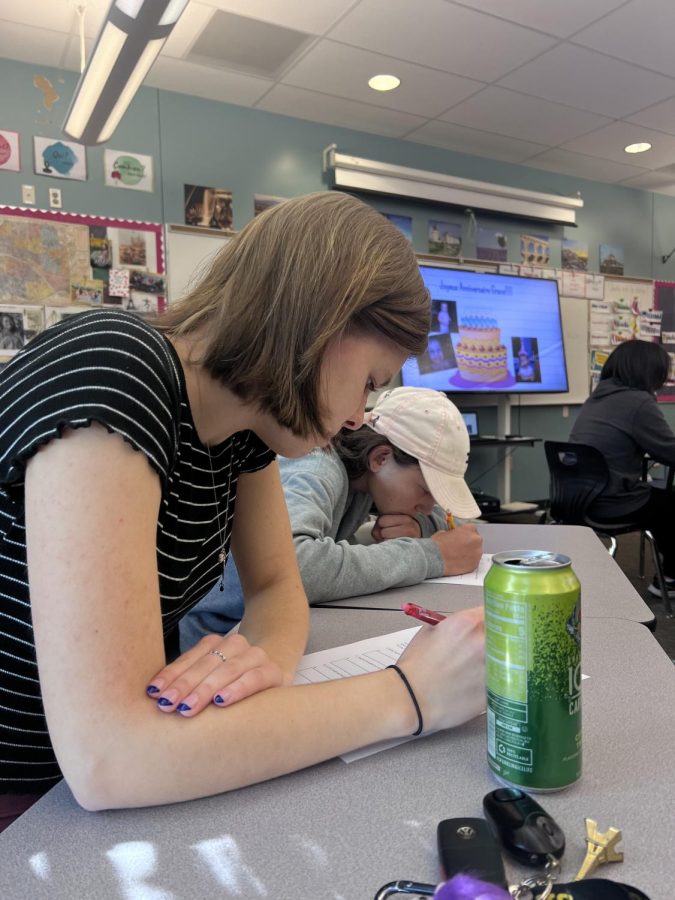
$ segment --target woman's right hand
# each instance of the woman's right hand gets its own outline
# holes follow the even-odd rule
[[[453,613],[436,625],[424,625],[399,658],[398,665],[405,672],[422,710],[425,732],[458,726],[484,712],[486,707],[484,660],[484,612],[481,606]]]

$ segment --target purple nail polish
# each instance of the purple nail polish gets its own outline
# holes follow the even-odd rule
[[[173,701],[170,700],[164,697],[163,697],[158,700],[158,706],[163,707],[169,706],[173,705]]]
[[[216,694],[214,698],[214,703],[221,705],[225,702],[223,698],[220,694]]]
[[[146,693],[150,695],[154,694],[159,692],[160,689],[156,686],[152,684],[146,688]]]
[[[176,707],[177,712],[182,712],[191,711],[191,707],[185,703],[183,702]]]

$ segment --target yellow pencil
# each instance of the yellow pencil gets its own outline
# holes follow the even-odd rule
[[[453,514],[450,512],[448,512],[446,518],[448,529],[451,530],[455,528],[455,523]]]

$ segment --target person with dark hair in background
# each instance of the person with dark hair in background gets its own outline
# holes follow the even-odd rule
[[[663,558],[663,567],[671,598],[675,596],[675,492],[656,488],[642,478],[644,456],[648,453],[652,460],[667,466],[675,466],[675,436],[657,405],[656,394],[668,379],[670,359],[663,345],[639,340],[629,340],[617,346],[604,364],[597,387],[583,405],[570,435],[570,441],[590,445],[601,451],[609,466],[610,478],[606,489],[591,505],[589,513],[595,520],[616,523],[635,522],[652,531]],[[648,589],[652,595],[661,596],[658,586],[654,581]]]

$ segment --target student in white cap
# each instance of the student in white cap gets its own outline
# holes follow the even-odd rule
[[[419,583],[427,578],[466,573],[476,568],[482,554],[482,539],[473,522],[455,526],[454,518],[478,518],[480,511],[464,479],[469,453],[469,437],[461,414],[445,394],[431,389],[399,387],[383,393],[358,430],[342,429],[330,450],[316,450],[301,458],[279,459],[282,479],[302,581],[310,604]],[[226,566],[222,588],[218,584],[181,622],[181,649],[186,650],[207,633],[229,631],[243,616],[244,598],[234,562],[230,560]],[[357,529],[367,521],[373,506],[378,513],[372,532],[374,543],[365,545],[353,542]]]

